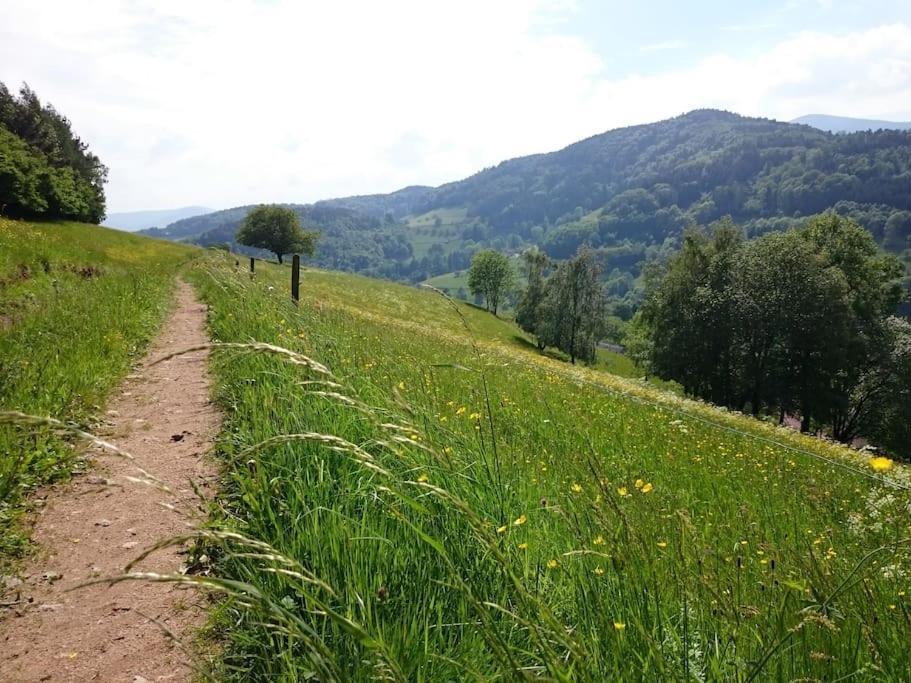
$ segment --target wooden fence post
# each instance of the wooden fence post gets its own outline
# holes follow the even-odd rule
[[[255,271],[255,261],[254,257],[250,257],[250,272],[252,275]]]
[[[291,284],[291,293],[292,299],[295,304],[299,301],[300,264],[300,256],[294,253],[292,261]]]

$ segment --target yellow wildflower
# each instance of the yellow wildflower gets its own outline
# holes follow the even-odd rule
[[[628,496],[628,492],[626,487],[619,487],[617,490],[618,495],[622,497]]]
[[[515,525],[522,525],[526,523],[527,519],[526,515],[522,514],[512,523]]]
[[[469,416],[470,421],[471,420],[476,420],[480,419],[481,415],[479,412],[472,412]]]
[[[524,543],[520,543],[518,546],[519,549],[524,550],[528,548],[528,543],[526,542],[522,542]]]
[[[594,574],[599,575],[599,576],[604,574],[604,570],[603,568],[599,566],[600,567],[596,567],[593,571]]]
[[[547,567],[550,569],[554,569],[558,566],[558,562],[556,559],[552,559],[547,562]]]
[[[422,473],[417,479],[417,482],[422,483],[426,482],[430,479],[426,473]]]
[[[461,415],[465,413],[466,412],[466,408],[464,406],[460,406],[456,411],[456,415]]]
[[[891,470],[894,464],[892,460],[886,457],[879,456],[871,459],[869,463],[872,469],[877,472],[885,472]]]
[[[578,493],[582,491],[582,486],[577,483],[573,483],[571,487],[571,489],[574,493]]]
[[[641,479],[637,479],[634,484],[635,488],[638,489],[642,489],[642,486],[643,488],[645,482]]]
[[[653,485],[650,483],[645,483],[641,488],[641,492],[645,494],[650,493],[653,489]]]
[[[505,525],[498,527],[497,532],[498,534],[502,534],[506,532],[507,528],[507,526]]]
[[[656,545],[660,548],[664,548],[667,547],[667,542],[665,541],[658,541]]]
[[[401,390],[405,390],[405,385],[404,381],[400,381],[398,384],[398,389]]]
[[[604,545],[605,541],[602,535],[598,535],[593,541],[594,545]]]
[[[622,631],[626,628],[626,624],[623,622],[615,621],[613,625],[614,625],[614,628],[618,631]]]

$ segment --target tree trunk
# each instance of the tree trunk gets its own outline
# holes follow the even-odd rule
[[[751,412],[754,417],[758,416],[760,412],[760,399],[761,391],[760,382],[755,382],[753,388],[751,402]]]
[[[802,415],[801,420],[800,430],[804,433],[808,432],[810,428],[810,424],[811,416],[809,412]]]
[[[277,258],[280,265],[283,264],[283,255],[280,253],[276,253]]]

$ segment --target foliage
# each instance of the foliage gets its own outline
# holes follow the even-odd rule
[[[543,301],[539,309],[539,317],[536,323],[536,335],[541,346],[554,346],[568,355],[574,365],[577,358],[588,363],[594,362],[597,343],[606,332],[606,303],[599,278],[600,270],[590,249],[583,246],[573,258],[559,263],[554,272],[546,281]]]
[[[475,254],[472,260],[468,278],[468,287],[472,294],[483,296],[487,310],[496,315],[500,303],[515,286],[516,276],[508,257],[498,252],[491,250],[484,250]]]
[[[237,243],[274,252],[280,265],[285,254],[298,253],[310,256],[314,253],[318,233],[304,231],[297,215],[292,209],[277,205],[261,205],[248,212],[236,234]]]
[[[860,376],[851,396],[851,406],[862,406],[857,431],[868,436],[876,443],[893,452],[907,454],[911,440],[911,324],[908,320],[892,316],[885,321],[880,339],[879,363],[867,367]]]
[[[217,399],[227,410],[219,452],[224,464],[224,483],[210,528],[232,531],[269,546],[247,547],[235,540],[214,543],[212,577],[250,590],[221,600],[216,624],[225,639],[220,680],[511,680],[531,677],[558,680],[903,680],[911,664],[907,641],[908,500],[906,470],[898,465],[878,476],[867,457],[848,449],[592,370],[559,362],[511,342],[517,328],[469,305],[453,305],[430,292],[337,273],[307,272],[307,292],[297,308],[288,301],[286,272],[265,263],[254,282],[214,254],[193,275],[209,305],[212,336],[227,342],[272,342],[325,364],[332,377],[261,354],[216,352]]]
[[[890,321],[902,297],[900,282],[902,269],[896,258],[880,251],[869,233],[849,219],[830,213],[807,221],[800,229],[768,234],[746,243],[730,220],[715,224],[711,236],[695,230],[686,234],[681,252],[670,260],[663,274],[649,279],[649,292],[636,323],[636,351],[659,376],[679,382],[687,393],[741,410],[776,413],[781,421],[788,415],[799,415],[804,431],[815,425],[828,427],[833,437],[849,443],[859,435],[895,434],[901,411],[884,410],[881,406],[900,401],[910,386],[903,386],[902,330]],[[907,444],[900,449],[907,456]]]
[[[153,241],[119,231],[72,223],[30,223],[0,218],[0,409],[52,416],[84,426],[96,419],[106,397],[142,352],[167,310],[175,272],[194,252],[188,247]],[[0,426],[0,545],[0,562],[24,548],[24,539],[14,525],[22,510],[23,495],[39,484],[67,476],[77,462],[76,452],[60,437],[48,430],[30,434],[16,427]]]
[[[545,272],[549,264],[549,258],[536,247],[523,252],[522,257],[527,284],[520,297],[516,310],[516,322],[521,329],[533,335],[537,334],[538,324],[542,314],[541,308],[545,297]],[[538,342],[539,348],[544,349],[539,338]]]
[[[51,219],[68,219],[97,223],[105,216],[105,199],[103,187],[107,177],[107,169],[80,138],[73,133],[70,122],[50,105],[42,105],[36,94],[23,84],[18,97],[11,94],[4,84],[0,82],[0,214],[16,217]]]

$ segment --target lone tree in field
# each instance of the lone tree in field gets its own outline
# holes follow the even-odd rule
[[[556,270],[546,282],[546,292],[540,308],[541,313],[536,332],[540,345],[553,346],[568,354],[573,364],[579,359],[585,362],[594,362],[596,354],[596,345],[606,331],[606,301],[599,278],[600,269],[591,250],[582,246],[574,258],[560,263]]]
[[[242,245],[269,250],[275,254],[280,265],[283,261],[283,255],[293,253],[312,256],[315,250],[318,233],[303,230],[298,216],[292,209],[276,205],[261,205],[251,210],[236,233],[236,241]]]
[[[500,301],[515,287],[515,273],[507,257],[499,252],[492,250],[481,250],[474,255],[469,272],[468,284],[471,294],[483,296],[485,300],[487,310],[496,315]]]

